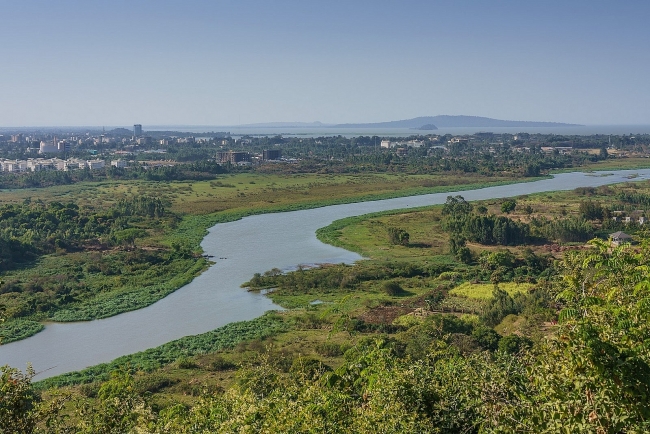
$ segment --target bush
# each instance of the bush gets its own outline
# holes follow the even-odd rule
[[[495,287],[492,298],[480,316],[481,321],[485,324],[492,327],[498,324],[507,316],[511,314],[518,314],[519,312],[518,308],[512,297],[507,292]]]
[[[176,360],[175,364],[177,368],[182,369],[194,369],[198,367],[198,366],[195,361],[187,357],[181,357]]]
[[[164,376],[155,374],[153,375],[148,375],[140,377],[136,377],[134,381],[134,388],[138,394],[142,394],[146,392],[152,393],[156,393],[167,387],[168,387],[176,383],[176,381]]]
[[[532,341],[528,338],[512,334],[504,337],[499,340],[498,347],[499,351],[511,354],[516,354],[525,349],[532,347]]]
[[[330,357],[334,357],[338,356],[343,355],[344,351],[341,345],[333,342],[324,342],[317,345],[315,349],[318,354],[323,356]]]
[[[408,246],[409,242],[410,235],[404,230],[399,228],[389,227],[388,230],[388,235],[390,243],[396,245]]]
[[[324,373],[333,370],[329,366],[317,359],[309,357],[300,357],[295,359],[289,371],[292,376],[296,379],[303,380],[314,380],[318,378]]]
[[[484,326],[480,326],[473,329],[472,335],[483,349],[493,351],[497,349],[499,345],[500,336],[496,331],[489,327]]]
[[[210,364],[210,369],[216,371],[221,371],[234,369],[238,366],[237,365],[221,356],[217,356]]]
[[[405,292],[401,286],[396,282],[387,282],[383,284],[382,288],[385,293],[391,296],[399,296],[404,294]]]
[[[89,398],[96,398],[100,387],[100,383],[98,382],[94,382],[92,383],[87,383],[80,386],[79,391],[83,396]]]

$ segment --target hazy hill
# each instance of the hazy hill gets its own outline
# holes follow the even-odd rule
[[[461,116],[440,115],[436,116],[420,117],[404,120],[373,123],[345,124],[340,124],[332,126],[338,128],[411,128],[420,129],[426,125],[430,130],[432,125],[439,128],[460,127],[475,127],[479,128],[486,127],[546,127],[569,126],[579,126],[576,124],[572,124],[552,122],[521,121],[501,120],[484,117],[472,116]]]

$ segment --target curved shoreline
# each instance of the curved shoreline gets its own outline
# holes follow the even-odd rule
[[[298,264],[325,262],[352,262],[361,256],[337,247],[326,245],[317,240],[315,231],[339,219],[382,211],[402,209],[444,203],[447,195],[455,192],[441,193],[332,206],[275,214],[263,214],[213,226],[201,244],[205,253],[218,258],[228,258],[220,260],[192,282],[149,307],[105,319],[82,323],[55,324],[33,337],[0,347],[0,363],[24,368],[26,361],[32,361],[37,372],[52,368],[40,375],[39,379],[81,369],[162,344],[184,336],[198,334],[215,329],[231,322],[253,319],[276,307],[267,297],[241,290],[238,286],[255,273],[273,268],[288,269]],[[488,187],[476,190],[462,190],[466,199],[471,200],[517,196],[523,194],[572,189],[583,186],[596,186],[629,181],[626,175],[639,174],[638,180],[650,178],[650,169],[618,171],[611,176],[601,177],[579,173],[563,174],[539,181]]]

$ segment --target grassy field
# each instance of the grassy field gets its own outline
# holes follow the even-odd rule
[[[470,298],[482,300],[486,300],[492,298],[494,286],[493,284],[480,284],[468,282],[465,282],[449,291],[449,294]],[[499,288],[505,291],[512,296],[520,293],[524,293],[534,286],[534,285],[527,283],[521,283],[507,282],[505,283],[499,283]]]
[[[154,393],[154,401],[162,407],[171,402],[193,403],[204,390],[214,391],[223,390],[238,382],[236,368],[269,363],[286,371],[297,357],[314,357],[335,368],[343,363],[345,350],[365,338],[388,332],[390,336],[400,336],[400,327],[393,324],[395,320],[418,309],[426,310],[431,297],[441,294],[445,297],[434,306],[434,312],[452,312],[458,317],[476,319],[475,314],[479,314],[492,294],[493,284],[462,282],[463,273],[469,266],[457,262],[448,252],[448,235],[441,228],[441,205],[422,209],[394,211],[340,220],[319,231],[319,239],[362,253],[369,259],[352,266],[331,265],[315,273],[356,277],[356,284],[346,285],[335,280],[321,286],[305,284],[303,291],[277,290],[268,294],[275,301],[290,310],[268,316],[259,322],[242,323],[231,329],[225,328],[214,335],[191,337],[78,373],[67,375],[43,382],[42,386],[77,384],[104,378],[111,369],[127,366],[135,375],[137,388]],[[516,197],[520,208],[532,207],[532,213],[515,210],[510,217],[527,221],[535,216],[552,218],[561,215],[576,215],[581,200],[609,201],[615,191],[632,191],[650,194],[650,183],[640,182],[577,192],[555,192]],[[504,336],[535,325],[522,324],[522,316],[510,315],[495,329]],[[387,227],[399,227],[409,232],[410,240],[407,246],[389,244]],[[186,233],[195,233],[197,241],[199,232],[215,215],[209,215],[184,221]],[[528,292],[535,284],[501,282],[499,287],[512,295]],[[488,209],[488,213],[501,214],[500,208],[503,198],[480,202]],[[94,383],[86,386],[75,386],[72,392],[91,397],[99,386]],[[396,295],[387,294],[386,282],[398,283],[403,291]],[[473,252],[500,250],[504,248],[469,244]],[[560,258],[562,254],[550,252],[548,246],[538,245],[532,248],[540,254],[552,253]],[[409,265],[420,271],[410,274],[398,275],[400,269],[408,270]],[[524,247],[509,248],[519,255]]]
[[[83,208],[106,211],[119,200],[142,196],[161,198],[175,216],[153,227],[144,227],[147,236],[137,239],[136,246],[143,251],[169,251],[173,244],[182,245],[195,253],[195,258],[179,259],[148,270],[140,266],[126,266],[120,261],[132,261],[127,254],[118,250],[101,252],[61,251],[43,257],[28,266],[4,273],[2,279],[15,287],[28,286],[34,281],[58,279],[67,282],[73,281],[79,297],[67,301],[61,299],[49,300],[50,295],[42,293],[25,294],[11,290],[0,292],[0,302],[10,320],[0,326],[0,337],[6,342],[22,339],[41,330],[38,320],[79,321],[106,317],[147,306],[186,284],[209,265],[200,255],[200,243],[210,227],[217,223],[236,220],[248,215],[310,208],[334,204],[479,187],[517,181],[506,177],[487,177],[473,174],[457,176],[384,174],[370,175],[270,175],[245,173],[219,176],[214,180],[198,182],[109,181],[96,183],[83,183],[38,189],[4,190],[0,195],[0,204],[32,202],[72,202]],[[34,296],[50,307],[36,312],[28,310]],[[89,264],[102,262],[110,273],[89,271]],[[20,317],[22,326],[13,322]]]
[[[634,157],[627,158],[618,158],[605,160],[594,163],[590,163],[584,166],[571,168],[552,170],[551,173],[562,173],[579,171],[583,172],[596,171],[619,170],[641,169],[650,168],[650,158]]]
[[[477,185],[513,181],[512,177],[490,177],[474,174],[426,175],[383,174],[365,175],[336,175],[310,174],[290,175],[242,173],[216,176],[214,180],[181,182],[121,181],[92,182],[42,188],[3,190],[0,199],[0,203],[19,203],[27,199],[49,201],[73,201],[81,206],[109,206],[119,200],[137,195],[147,195],[161,198],[172,204],[172,211],[189,214],[206,214],[238,208],[261,208],[306,202],[341,200],[347,198],[360,198],[367,195],[408,195],[429,193],[437,188],[469,184]]]

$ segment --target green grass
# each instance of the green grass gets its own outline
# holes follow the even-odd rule
[[[449,291],[449,294],[458,296],[462,296],[474,299],[486,300],[491,299],[494,287],[494,284],[474,284],[469,282],[465,282]],[[533,285],[529,283],[520,283],[508,282],[506,283],[499,283],[498,287],[513,296],[519,293],[526,293]]]
[[[205,354],[233,347],[241,342],[256,339],[263,339],[285,330],[289,327],[283,320],[281,316],[275,313],[269,313],[250,321],[234,322],[209,332],[197,335],[184,337],[151,349],[118,358],[110,362],[97,365],[75,372],[65,374],[43,380],[36,384],[43,389],[103,380],[107,380],[111,372],[122,369],[132,372],[140,371],[149,372],[170,364],[181,358]]]
[[[550,173],[555,174],[561,173],[576,172],[602,171],[611,170],[629,170],[650,168],[650,159],[646,158],[614,158],[594,163],[587,164],[583,166],[568,168],[551,170]]]
[[[207,261],[202,258],[190,262],[189,268],[181,270],[177,273],[171,270],[169,275],[163,274],[158,275],[156,279],[159,283],[135,287],[131,286],[126,286],[117,291],[102,293],[81,303],[57,311],[51,316],[51,320],[60,322],[83,321],[109,317],[120,313],[139,309],[150,305],[173,292],[177,289],[189,283],[207,267]]]
[[[0,343],[5,344],[27,338],[43,330],[44,325],[39,322],[25,319],[17,319],[0,324]]]
[[[516,181],[511,179],[482,177],[473,175],[466,177],[379,174],[375,175],[294,175],[290,176],[246,174],[220,176],[216,181],[159,183],[146,181],[109,181],[98,183],[86,183],[42,189],[14,190],[3,196],[3,202],[19,202],[27,198],[34,200],[74,202],[82,206],[109,205],[119,200],[137,195],[155,196],[170,202],[173,210],[183,213],[176,227],[169,222],[148,230],[148,236],[138,240],[138,245],[146,248],[163,249],[178,243],[195,252],[200,253],[200,243],[211,226],[257,214],[298,210],[359,201],[384,199],[409,195],[478,188]],[[65,275],[67,282],[75,281],[82,285],[69,300],[51,307],[26,314],[29,320],[79,321],[103,318],[148,306],[188,283],[208,265],[204,258],[174,262],[163,266],[154,266],[128,273],[120,266],[120,272],[111,274],[86,272],[85,264],[96,261],[83,252],[48,255],[27,268],[8,273],[4,278],[27,282],[45,276]],[[0,294],[0,301],[12,313],[9,317],[25,317],[26,294]],[[5,339],[25,338],[39,331],[40,327],[26,327],[20,333],[12,332]],[[259,201],[252,200],[255,193],[269,200]],[[7,329],[18,330],[17,326],[8,325],[12,319],[6,325]],[[481,181],[465,185],[458,183],[477,180]]]

